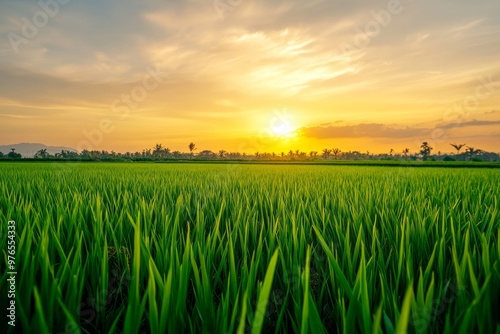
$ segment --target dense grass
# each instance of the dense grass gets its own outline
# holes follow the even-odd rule
[[[52,333],[104,332],[207,333],[286,332],[443,333],[500,332],[500,213],[498,199],[500,170],[342,166],[203,165],[177,164],[88,164],[54,163],[24,164],[0,164],[0,218],[2,222],[1,307],[5,310],[7,241],[5,225],[10,218],[17,221],[17,326],[25,332]]]

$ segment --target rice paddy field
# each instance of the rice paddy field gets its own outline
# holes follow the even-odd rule
[[[8,278],[7,221],[15,220],[16,318],[15,332],[29,333],[500,333],[500,169],[372,167],[360,166],[324,166],[113,163],[1,163],[0,168],[1,272],[1,309],[7,309]],[[3,315],[0,332],[14,332]]]

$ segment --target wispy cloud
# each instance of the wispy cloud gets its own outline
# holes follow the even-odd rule
[[[449,33],[453,33],[462,32],[468,30],[470,30],[476,27],[486,20],[482,18],[480,18],[472,21],[455,26],[448,30]]]
[[[374,123],[363,123],[355,125],[335,126],[328,126],[306,127],[300,129],[300,133],[304,136],[322,139],[329,138],[365,138],[369,137],[374,138],[411,138],[413,137],[427,135],[430,131],[429,129],[417,128],[401,128]]]
[[[435,128],[423,127],[415,127],[405,126],[407,127],[374,123],[363,123],[352,125],[335,126],[331,125],[323,125],[311,127],[304,127],[298,130],[304,136],[322,139],[329,138],[391,138],[396,139],[422,137],[428,136],[436,129],[462,129],[470,127],[483,126],[493,126],[500,124],[500,120],[472,120],[466,122],[458,123],[438,124]]]
[[[484,126],[490,126],[498,124],[500,124],[500,120],[469,120],[471,121],[467,121],[459,123],[439,124],[437,126],[438,128],[447,129],[459,128],[463,127]]]
[[[63,122],[76,122],[65,126],[80,134],[83,128],[111,115],[110,104],[140,80],[146,66],[156,64],[170,73],[169,78],[131,114],[135,126],[125,122],[109,139],[109,146],[144,136],[144,132],[184,137],[191,132],[215,142],[228,140],[222,134],[228,127],[241,133],[259,133],[273,109],[285,107],[295,111],[308,138],[329,138],[341,135],[348,137],[401,138],[425,135],[448,106],[469,96],[477,85],[476,78],[490,74],[499,79],[500,27],[496,15],[500,8],[497,0],[485,0],[478,3],[462,0],[451,3],[428,0],[401,1],[404,10],[359,52],[347,58],[339,46],[354,39],[374,18],[373,13],[387,9],[387,2],[359,1],[244,0],[221,20],[210,1],[153,1],[112,0],[97,4],[84,1],[71,1],[16,54],[7,38],[0,38],[0,113],[10,132],[0,134],[0,142],[12,136],[32,136],[36,128],[42,141],[51,134],[74,139],[70,134],[61,132]],[[40,8],[36,2],[21,0],[2,1],[0,16],[0,34],[5,37],[8,32],[22,33],[23,17],[30,18]],[[481,104],[471,119],[498,107],[500,98],[499,93]],[[346,125],[304,127],[304,124],[320,124],[330,122],[332,118],[344,120]],[[46,119],[42,126],[31,124],[29,118],[36,114]],[[462,123],[460,127],[474,130],[472,122]],[[425,124],[432,124],[420,127],[387,124]]]

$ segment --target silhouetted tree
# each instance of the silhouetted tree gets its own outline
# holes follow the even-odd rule
[[[11,148],[11,153],[10,151],[7,155],[8,158],[13,159],[18,159],[22,158],[22,155],[18,153],[15,152],[15,148]]]
[[[193,154],[193,151],[197,149],[195,143],[191,142],[188,146],[191,156],[192,158]]]
[[[322,156],[324,159],[328,159],[328,158],[332,152],[332,151],[333,150],[329,149],[326,148],[322,150]]]
[[[80,157],[77,152],[75,152],[67,150],[61,150],[61,152],[55,154],[56,159],[57,158],[64,159],[76,159],[80,158]],[[101,158],[104,156],[103,152],[108,153],[104,151],[101,152],[97,151],[98,153],[98,157]]]
[[[420,154],[422,155],[423,160],[427,160],[427,159],[431,152],[433,148],[428,145],[428,142],[423,142],[421,146]]]
[[[474,156],[483,152],[484,151],[480,149],[476,149],[473,147],[468,147],[467,145],[467,148],[465,152],[466,154],[469,158],[470,161]]]
[[[450,143],[452,144],[449,144],[457,150],[457,154],[459,154],[459,151],[460,153],[461,148],[465,146],[465,144],[456,144]]]
[[[211,159],[216,157],[217,155],[213,152],[209,150],[204,150],[199,153],[198,156],[199,157],[206,159]]]
[[[47,153],[47,149],[41,149],[35,153],[34,158],[38,158],[45,159],[49,157],[49,154]]]
[[[154,157],[156,158],[160,158],[163,150],[163,147],[161,143],[160,144],[156,144],[154,148],[153,147],[153,152],[152,152]]]
[[[331,154],[332,152],[336,158],[337,158],[337,157],[342,151],[338,148],[334,148],[331,150]]]
[[[86,149],[85,149],[81,151],[80,156],[80,157],[85,159],[89,159],[91,158],[90,154],[91,152]]]

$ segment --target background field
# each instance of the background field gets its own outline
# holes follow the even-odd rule
[[[441,333],[500,332],[500,230],[499,190],[500,170],[491,169],[342,166],[314,166],[104,163],[2,163],[0,167],[0,216],[2,231],[1,294],[6,296],[6,222],[13,218],[17,223],[17,325],[25,332],[77,333],[82,332],[203,332],[207,333],[260,332],[327,332]]]

